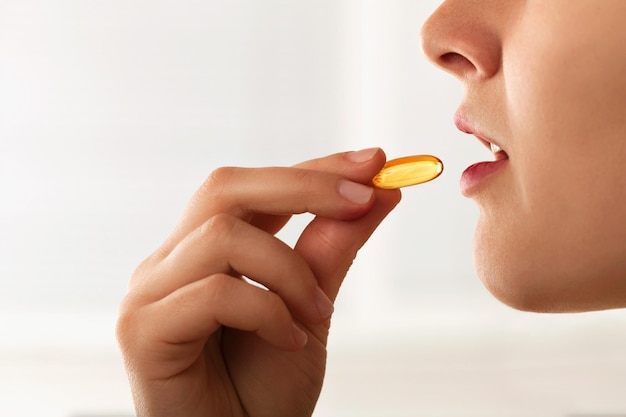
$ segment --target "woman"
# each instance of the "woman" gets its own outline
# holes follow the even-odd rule
[[[190,202],[177,227],[160,248],[137,268],[121,308],[117,331],[132,383],[138,416],[311,416],[320,391],[325,367],[325,349],[334,298],[358,249],[400,200],[399,191],[375,190],[367,185],[386,160],[381,149],[367,149],[309,161],[292,168],[221,168],[212,173]],[[581,311],[626,307],[626,181],[620,169],[626,157],[626,32],[620,22],[626,10],[623,0],[508,0],[446,0],[428,21],[421,34],[427,57],[460,80],[467,92],[454,119],[458,127],[494,150],[494,161],[479,163],[464,171],[460,191],[481,207],[474,248],[477,273],[494,296],[517,309],[537,311]],[[293,250],[272,237],[293,213],[310,212],[316,215]],[[270,289],[266,291],[237,278],[244,274]]]

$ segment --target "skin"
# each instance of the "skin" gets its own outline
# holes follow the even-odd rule
[[[117,333],[130,378],[138,416],[311,416],[320,391],[325,369],[326,346],[332,306],[343,279],[359,248],[400,200],[399,191],[375,190],[366,185],[384,164],[385,156],[379,148],[360,152],[336,154],[288,168],[222,168],[212,173],[193,197],[171,236],[133,273],[128,294],[121,304]],[[509,157],[501,169],[465,193],[481,207],[475,242],[475,258],[478,275],[496,297],[515,308],[537,311],[579,311],[626,306],[626,176],[622,174],[626,150],[626,54],[622,53],[626,40],[621,18],[626,15],[626,2],[619,0],[446,0],[422,28],[423,47],[430,60],[459,79],[467,91],[456,118],[461,128],[497,142]],[[294,213],[312,212],[315,216],[292,250],[273,237]],[[243,282],[241,274],[267,286],[268,292]]]
[[[292,168],[221,168],[213,172],[192,198],[179,223],[164,244],[138,268],[131,279],[129,293],[122,302],[117,333],[129,374],[138,416],[311,416],[320,392],[325,369],[327,339],[332,305],[342,281],[359,249],[379,224],[401,199],[398,190],[375,190],[367,185],[384,164],[386,157],[380,149],[368,149],[361,152],[342,153],[306,162]],[[295,213],[309,212],[317,215],[302,233],[292,250],[273,236]],[[270,291],[259,289],[240,280],[242,274],[266,286]]]
[[[623,19],[626,14],[626,2],[619,0],[506,0],[451,0],[443,3],[423,27],[423,49],[433,62],[459,79],[467,92],[456,116],[468,127],[496,141],[508,154],[509,160],[504,168],[470,191],[467,196],[475,200],[481,209],[475,237],[475,263],[478,274],[489,290],[503,302],[522,310],[558,312],[626,307],[626,177],[623,173],[626,153],[626,54],[622,53],[626,40]]]

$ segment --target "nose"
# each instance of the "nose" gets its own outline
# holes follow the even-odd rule
[[[494,8],[487,5],[493,0],[447,0],[434,12],[424,25],[421,33],[422,47],[426,55],[433,63],[462,80],[474,80],[478,81],[489,79],[499,72],[501,66],[502,54],[500,36],[497,29],[497,17],[493,12]],[[501,4],[493,4],[497,10]],[[500,2],[503,0],[494,0]]]

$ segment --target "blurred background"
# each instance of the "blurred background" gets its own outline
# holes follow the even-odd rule
[[[458,82],[430,65],[420,51],[419,28],[440,2],[432,0],[104,0],[0,0],[0,415],[19,416],[84,417],[134,415],[130,392],[114,336],[117,308],[134,267],[160,243],[174,225],[188,198],[214,168],[224,165],[287,165],[335,152],[381,145],[390,157],[426,153],[442,157],[447,169],[437,181],[404,191],[404,200],[366,245],[350,273],[337,303],[330,344],[327,378],[315,416],[397,416],[486,417],[626,415],[623,382],[626,371],[626,311],[613,311],[574,315],[542,315],[517,312],[492,299],[474,274],[470,246],[478,210],[458,193],[458,177],[469,164],[492,157],[476,140],[455,130],[451,118],[463,95]],[[280,236],[293,243],[310,216],[298,217]]]

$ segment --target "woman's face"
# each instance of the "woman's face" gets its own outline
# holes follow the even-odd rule
[[[455,75],[464,84],[466,95],[455,117],[458,128],[484,141],[497,144],[505,152],[496,154],[495,161],[476,165],[465,171],[461,180],[462,193],[479,203],[480,215],[475,238],[475,260],[478,273],[489,290],[502,301],[519,309],[541,311],[579,311],[626,306],[626,25],[626,0],[448,0],[443,3],[423,27],[423,49],[436,64]]]

